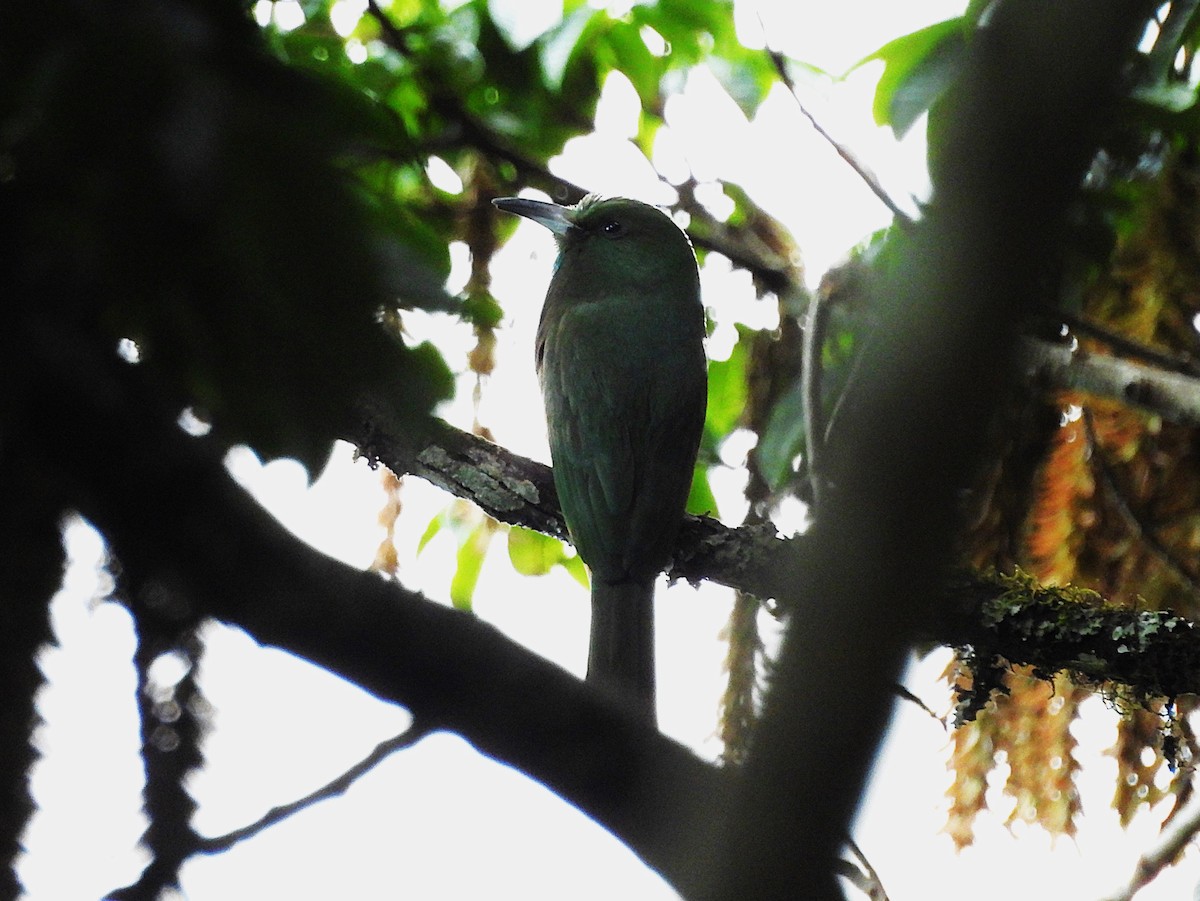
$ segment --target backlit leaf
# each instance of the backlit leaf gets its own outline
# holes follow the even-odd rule
[[[885,68],[876,90],[873,111],[877,124],[890,126],[898,137],[902,137],[921,115],[929,109],[956,77],[967,43],[963,19],[956,17],[891,41],[856,64],[850,71],[874,60],[884,61]]]
[[[512,527],[508,533],[508,551],[510,560],[515,570],[523,575],[532,576],[545,575],[565,557],[562,542],[549,536],[522,527]]]
[[[456,558],[456,569],[450,585],[450,598],[454,607],[463,610],[470,610],[473,602],[473,596],[479,577],[495,528],[491,520],[481,520],[460,545]]]

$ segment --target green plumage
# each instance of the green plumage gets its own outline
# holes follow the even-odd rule
[[[669,564],[688,494],[705,413],[706,373],[704,322],[695,257],[687,237],[664,212],[625,198],[602,199],[591,195],[572,208],[512,197],[496,201],[499,207],[541,223],[555,232],[560,251],[541,316],[536,343],[536,363],[543,393],[556,486],[574,545],[592,572],[592,619],[587,679],[634,700],[650,719],[654,718],[653,592],[656,576]]]

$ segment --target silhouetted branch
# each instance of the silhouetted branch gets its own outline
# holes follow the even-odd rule
[[[883,186],[876,174],[868,167],[845,145],[840,142],[828,132],[814,114],[810,112],[800,99],[794,81],[787,70],[787,60],[782,54],[767,47],[767,54],[778,76],[787,88],[801,113],[810,123],[814,129],[850,167],[893,215],[897,223],[903,226],[912,226],[913,219],[900,208]]]
[[[299,540],[250,498],[225,471],[219,442],[185,436],[138,369],[80,339],[41,333],[22,336],[24,352],[39,355],[45,383],[57,401],[32,410],[26,433],[42,447],[57,449],[56,472],[62,492],[105,536],[124,569],[137,574],[128,602],[162,617],[207,615],[241,627],[261,643],[281,647],[343,676],[378,697],[405,706],[426,728],[454,730],[482,752],[525,772],[604,825],[686,896],[702,896],[732,778],[651,728],[619,702],[518,645],[473,616],[430,601],[400,585],[328,558]]]
[[[211,854],[223,852],[321,801],[343,794],[360,778],[397,751],[412,747],[429,733],[415,719],[408,729],[398,735],[379,743],[366,757],[326,784],[305,796],[287,804],[274,807],[254,822],[223,835],[199,839],[196,850],[200,853]]]
[[[1039,288],[1043,273],[1052,269],[1067,230],[1066,214],[1115,105],[1117,82],[1153,5],[1145,2],[1097,6],[1085,0],[1007,0],[989,6],[987,27],[979,29],[966,55],[961,76],[942,99],[946,115],[934,161],[932,202],[906,241],[902,260],[882,276],[878,330],[862,349],[860,373],[827,451],[830,492],[811,532],[811,561],[799,589],[807,603],[786,631],[732,814],[715,898],[742,899],[748,885],[762,898],[834,899],[841,894],[833,874],[841,835],[846,834],[893,701],[892,687],[913,635],[937,622],[942,612],[932,601],[928,577],[946,565],[959,519],[960,490],[971,481],[1016,351],[1017,327],[1048,298]],[[853,716],[829,700],[853,692]]]
[[[1194,794],[1188,802],[1163,828],[1153,845],[1140,856],[1127,886],[1106,898],[1105,901],[1131,901],[1140,890],[1148,885],[1165,869],[1171,866],[1177,861],[1184,850],[1200,832],[1200,794]]]

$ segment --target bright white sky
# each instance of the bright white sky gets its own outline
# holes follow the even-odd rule
[[[381,898],[668,899],[675,895],[620,844],[582,815],[521,775],[482,758],[458,738],[440,735],[393,757],[339,798],[321,804],[221,856],[189,863],[184,872],[184,897],[196,900],[251,898]],[[131,628],[122,607],[102,601],[109,587],[98,566],[99,543],[86,527],[69,533],[73,567],[52,612],[58,644],[42,657],[51,688],[42,694],[34,788],[41,810],[30,827],[20,872],[32,900],[90,899],[135,878],[142,861],[136,847],[141,828]],[[1113,740],[1113,716],[1096,703],[1076,727],[1088,773],[1079,839],[1053,843],[1037,830],[1000,826],[1011,805],[994,790],[989,797],[999,816],[980,818],[978,847],[956,856],[944,834],[947,733],[914,705],[900,705],[855,836],[894,900],[1047,898],[1099,899],[1123,885],[1157,828],[1156,817],[1143,817],[1124,835],[1108,807],[1116,765],[1101,753]],[[200,804],[196,826],[207,835],[231,830],[323,784],[405,726],[407,714],[290,655],[259,647],[240,631],[212,626],[201,681],[215,712],[205,768],[190,786]],[[686,165],[701,179],[719,176],[740,184],[791,229],[802,249],[812,283],[862,237],[888,221],[885,209],[808,126],[784,91],[775,91],[750,124],[705,72],[697,72],[667,110],[670,130],[658,161],[665,170]],[[381,538],[379,477],[341,447],[333,465],[310,490],[297,464],[281,460],[264,467],[247,451],[230,454],[231,471],[285,523],[316,546],[355,565],[368,566]],[[532,363],[532,333],[554,252],[548,233],[524,224],[496,261],[494,289],[511,315],[502,328],[498,371],[484,387],[480,415],[503,445],[548,460]],[[895,36],[962,12],[963,0],[837,3],[749,0],[737,6],[745,43],[761,45],[760,15],[777,49],[836,74]],[[713,758],[727,592],[676,586],[659,593],[660,717],[664,731]],[[534,581],[513,574],[500,537],[485,567],[476,596],[477,613],[529,647],[581,675],[585,666],[587,605],[585,592],[562,572]],[[804,102],[902,198],[924,189],[920,128],[901,146],[870,121],[870,92],[880,69],[870,66],[840,84],[803,83]],[[626,140],[633,126],[633,89],[615,78],[606,90],[595,137],[571,143],[554,170],[592,189],[662,202],[664,189]],[[447,528],[417,557],[416,540],[449,499],[418,480],[405,484],[398,542],[404,582],[435,597],[446,598],[456,542]],[[713,262],[704,273],[705,300],[724,324],[709,344],[710,357],[725,357],[734,318],[760,325],[772,321],[771,304],[754,302],[748,277]],[[743,442],[732,442],[713,480],[725,522],[740,522]],[[1200,875],[1200,862],[1195,852],[1138,897],[1146,900],[1188,898]],[[908,685],[939,712],[948,707],[940,654],[912,668]],[[554,0],[493,2],[498,18],[534,33],[558,7]],[[413,318],[413,330],[435,330],[452,366],[464,368],[470,330]],[[454,422],[469,425],[471,382],[464,381],[460,399],[444,412]],[[452,291],[465,281],[466,249],[456,247]],[[277,22],[297,10],[280,2]]]

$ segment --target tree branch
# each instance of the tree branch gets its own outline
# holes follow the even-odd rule
[[[371,463],[382,463],[398,475],[416,474],[456,496],[470,500],[495,519],[568,540],[549,467],[433,418],[418,424],[398,422],[386,403],[376,400],[365,403],[357,426],[345,435]],[[1074,390],[1117,401],[1181,424],[1200,425],[1200,379],[1113,357],[1086,353],[1063,345],[1028,337],[1020,339],[1015,376],[1048,391]],[[803,566],[811,543],[803,539],[781,539],[769,524],[729,528],[709,517],[686,517],[670,576],[694,583],[709,580],[764,599],[788,598],[796,589],[786,576],[794,554]]]
[[[1082,685],[1110,682],[1124,686],[1130,696],[1141,698],[1200,693],[1200,634],[1190,622],[1169,612],[1148,612],[1110,604],[1092,592],[1044,587],[1006,577],[957,571],[927,585],[939,615],[918,633],[919,640],[974,650],[981,660],[997,656],[1015,664],[1029,664],[1047,673],[1070,671]],[[373,419],[364,420],[355,439],[364,455],[400,474],[414,474],[477,504],[495,519],[567,538],[549,467],[432,418],[414,429],[387,425],[389,414],[381,404],[373,404]],[[766,599],[792,599],[807,580],[813,552],[811,537],[780,538],[770,524],[730,528],[709,517],[688,516],[685,522],[670,575],[695,583],[710,581]],[[804,606],[779,610],[805,616]]]
[[[1200,794],[1194,794],[1187,803],[1163,828],[1155,843],[1140,856],[1127,886],[1108,897],[1105,901],[1131,901],[1138,892],[1152,882],[1162,871],[1176,862],[1182,853],[1200,831]]]
[[[971,651],[973,658],[985,664],[998,657],[1015,666],[1032,666],[1038,675],[1048,678],[1059,672],[1067,672],[1080,685],[1102,686],[1135,703],[1200,692],[1200,628],[1193,621],[1168,611],[1149,611],[1106,603],[1099,594],[1085,589],[1039,585],[1031,578],[1020,573],[1009,576],[989,576],[960,572],[952,574],[937,588],[940,616],[925,637],[946,645]]]
[[[1084,0],[1004,0],[989,7],[989,21],[972,42],[960,79],[942,101],[946,115],[933,158],[933,204],[906,244],[904,259],[884,275],[878,337],[863,347],[858,378],[827,448],[829,492],[810,535],[814,550],[803,582],[796,580],[807,602],[784,638],[730,823],[716,899],[740,899],[751,884],[759,898],[834,899],[841,894],[832,874],[838,846],[859,803],[861,788],[893,703],[892,686],[912,636],[939,617],[924,576],[947,564],[957,521],[959,489],[970,482],[1007,370],[1014,362],[1016,327],[1047,297],[1037,287],[1062,245],[1066,215],[1113,106],[1117,79],[1152,6],[1128,2],[1097,6]],[[835,701],[853,694],[852,713]],[[1068,51],[1058,38],[1065,33],[1075,38]]]
[[[568,541],[568,536],[557,498],[550,467],[511,452],[498,445],[432,418],[418,423],[400,423],[384,403],[376,400],[365,402],[358,426],[345,435],[371,463],[382,463],[397,475],[414,474],[461,498],[470,500],[498,521],[528,528]],[[709,580],[768,600],[790,595],[795,589],[784,577],[784,560],[805,553],[805,542],[800,539],[782,540],[770,524],[732,529],[709,517],[688,516],[683,525],[670,577],[696,583]]]
[[[135,591],[131,601],[165,616],[211,615],[248,630],[258,641],[285,648],[346,677],[375,695],[406,706],[425,727],[455,730],[487,754],[522,770],[598,820],[688,897],[708,897],[712,874],[699,862],[714,860],[734,778],[702,762],[561,670],[511,642],[478,619],[430,602],[397,585],[330,560],[299,541],[254,503],[224,472],[217,447],[183,435],[146,389],[139,371],[114,359],[102,363],[81,342],[47,351],[58,404],[40,406],[31,433],[57,452],[61,489],[109,539]],[[1126,610],[1069,608],[1075,625],[1054,642],[1032,642],[1051,623],[1065,622],[1063,600],[1051,592],[1019,603],[989,580],[964,577],[934,588],[944,615],[934,620],[940,642],[974,646],[1049,670],[1071,666],[1096,679],[1125,678],[1145,694],[1200,691],[1200,646],[1192,626],[1178,618]],[[484,485],[493,509],[512,520],[528,514],[551,524],[562,522],[548,485],[549,469],[433,420],[407,437],[409,467],[462,492]],[[812,580],[809,538],[785,541],[752,529],[728,529],[710,519],[690,519],[676,569],[685,576],[753,585],[766,596],[792,597]],[[372,433],[391,452],[402,441],[381,426]],[[1095,635],[1127,635],[1100,652]],[[1153,670],[1147,661],[1182,661],[1175,671]],[[471,474],[456,473],[456,460],[470,461]]]
[[[411,747],[429,733],[415,719],[410,727],[402,733],[380,743],[364,758],[326,784],[301,798],[287,804],[274,807],[254,822],[225,834],[200,839],[196,849],[199,853],[210,854],[221,853],[302,811],[321,801],[343,794],[360,778],[397,751]]]
[[[26,352],[42,355],[47,388],[57,400],[31,410],[26,433],[56,452],[56,474],[65,497],[107,537],[131,588],[129,602],[162,617],[211,616],[245,629],[259,642],[283,648],[341,675],[380,698],[405,706],[427,728],[454,730],[481,751],[528,774],[605,826],[686,897],[700,896],[707,876],[702,862],[712,858],[732,778],[644,724],[630,709],[511,641],[475,617],[432,602],[376,575],[336,562],[304,544],[255,503],[225,472],[218,443],[186,436],[138,370],[80,340],[67,342],[57,321],[16,343]]]
[[[1071,389],[1120,402],[1182,425],[1200,426],[1200,378],[1160,369],[1117,357],[1088,353],[1068,346],[1030,338],[1021,341],[1021,366],[1027,379],[1045,389]]]
[[[800,99],[795,83],[787,69],[787,62],[783,54],[768,47],[766,52],[779,78],[787,88],[802,115],[807,119],[819,136],[827,142],[892,214],[897,223],[904,227],[910,227],[914,221],[893,199],[884,187],[876,174],[860,161],[850,148],[835,139]]]

